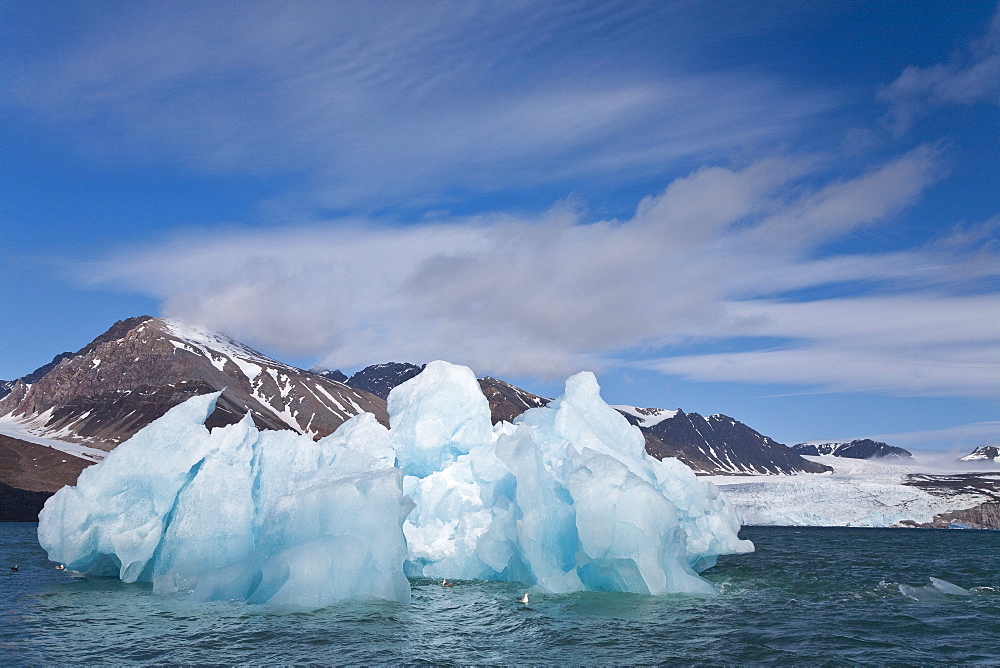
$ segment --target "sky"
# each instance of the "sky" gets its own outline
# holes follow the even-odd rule
[[[584,369],[597,373],[607,402],[731,415],[783,443],[876,436],[903,447],[964,450],[1000,440],[1000,9],[990,2],[584,2],[47,2],[0,0],[0,379],[24,376],[62,351],[79,349],[121,317],[163,315],[219,330],[289,364],[354,370],[376,362],[450,360],[547,396],[559,395],[562,379]]]

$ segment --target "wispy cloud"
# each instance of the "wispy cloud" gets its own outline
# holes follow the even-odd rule
[[[915,117],[932,107],[949,104],[966,105],[980,103],[1000,105],[1000,7],[994,14],[985,35],[967,47],[955,53],[949,61],[925,67],[909,66],[897,78],[880,92],[879,98],[891,104],[891,113],[898,130],[908,129]]]
[[[845,102],[836,95],[792,87],[772,77],[729,69],[694,69],[686,57],[697,32],[683,30],[690,19],[680,6],[621,3],[276,3],[244,4],[179,2],[166,5],[108,5],[109,11],[80,16],[80,30],[56,44],[9,50],[0,84],[8,109],[21,110],[116,160],[172,161],[187,168],[226,173],[296,173],[306,182],[299,194],[322,206],[375,208],[441,199],[460,191],[482,192],[591,178],[666,171],[677,161],[714,159],[793,137]],[[16,55],[42,49],[45,58],[19,60]],[[664,41],[656,28],[671,25],[673,37]]]

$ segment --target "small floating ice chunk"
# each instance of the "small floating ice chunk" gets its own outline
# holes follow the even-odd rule
[[[916,587],[904,584],[899,584],[899,590],[903,595],[918,601],[938,601],[947,600],[951,597],[956,596],[972,596],[972,592],[959,586],[938,578],[930,577],[929,579],[931,584],[923,587]]]
[[[929,579],[933,587],[947,594],[955,596],[971,596],[972,592],[966,589],[941,579],[933,577],[930,577]]]

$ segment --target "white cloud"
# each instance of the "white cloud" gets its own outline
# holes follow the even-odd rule
[[[821,388],[987,396],[996,343],[982,319],[995,309],[998,257],[986,225],[962,231],[936,244],[881,253],[829,254],[828,243],[865,227],[883,224],[920,199],[943,174],[941,150],[928,144],[874,166],[856,153],[848,171],[839,155],[776,156],[773,146],[828,145],[860,114],[847,93],[795,85],[714,53],[729,37],[774,36],[787,8],[715,6],[708,3],[295,3],[242,5],[180,2],[115,5],[113,11],[80,10],[62,38],[38,45],[44,30],[21,30],[15,19],[5,38],[22,40],[0,54],[0,95],[4,105],[118,160],[177,161],[183,168],[231,174],[281,174],[295,185],[275,195],[282,220],[319,207],[353,211],[441,209],[470,191],[536,196],[556,183],[558,193],[629,187],[704,164],[641,201],[630,220],[595,220],[566,203],[540,215],[435,216],[415,225],[374,217],[287,226],[281,229],[188,233],[166,244],[142,246],[88,268],[96,280],[160,297],[166,313],[212,326],[282,353],[324,356],[327,365],[349,367],[376,361],[446,357],[494,374],[558,376],[581,369],[640,362],[692,378],[799,383]],[[950,63],[908,70],[881,95],[903,114],[931,104],[995,101],[999,18],[984,39]],[[783,349],[657,360],[670,345],[752,336],[784,340]],[[821,293],[829,285],[847,286],[863,297],[785,303],[793,292]]]
[[[564,203],[537,217],[483,216],[397,226],[383,220],[355,220],[261,232],[241,230],[192,236],[115,258],[93,270],[98,279],[131,286],[165,299],[165,313],[205,324],[282,352],[325,356],[325,365],[349,367],[389,359],[421,361],[442,357],[471,365],[483,374],[562,376],[580,369],[637,363],[695,379],[800,384],[827,390],[863,390],[955,396],[996,396],[1000,361],[999,303],[996,292],[954,296],[971,279],[1000,277],[996,253],[971,230],[961,230],[954,239],[904,252],[811,258],[812,251],[833,234],[868,225],[910,203],[940,168],[935,153],[920,148],[874,170],[806,190],[802,179],[815,179],[808,162],[769,158],[740,169],[704,168],[671,183],[661,194],[643,199],[631,221],[586,221],[581,212]],[[644,352],[697,338],[719,340],[738,336],[770,337],[790,341],[783,349],[653,360]],[[890,289],[887,293],[792,303],[774,299],[786,291],[852,281],[873,285],[873,279]]]
[[[815,193],[806,195],[774,212],[760,225],[750,229],[738,242],[774,248],[778,246],[809,248],[845,233],[861,225],[879,221],[913,203],[940,174],[940,158],[936,150],[928,146],[922,146],[860,177],[828,184]]]
[[[895,351],[877,343],[855,347],[845,347],[829,344],[807,344],[788,349],[669,358],[652,364],[652,368],[694,380],[802,385],[832,392],[842,391],[849,392],[866,391],[913,396],[998,397],[997,379],[1000,374],[1000,355],[997,351],[998,340],[983,345],[965,346],[949,341],[908,353]]]
[[[832,391],[866,391],[935,396],[999,397],[1000,389],[1000,296],[994,293],[960,297],[918,293],[783,303],[755,300],[728,304],[731,315],[749,324],[744,334],[789,339],[787,346],[775,349],[674,357],[649,363],[655,369],[697,380],[792,384]]]
[[[879,97],[892,105],[892,114],[899,130],[907,129],[915,116],[932,106],[947,104],[967,104],[983,103],[1000,105],[1000,7],[995,12],[984,36],[962,51],[954,54],[950,61],[922,68],[914,66],[907,67],[898,78],[880,92]]]

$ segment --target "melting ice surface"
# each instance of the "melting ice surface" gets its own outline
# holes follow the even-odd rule
[[[315,609],[350,597],[408,601],[410,576],[517,581],[547,592],[603,590],[643,593],[715,593],[714,587],[696,573],[714,565],[717,555],[752,551],[752,543],[738,539],[739,521],[713,485],[698,480],[688,467],[673,459],[658,461],[645,453],[642,433],[601,400],[595,377],[586,371],[567,380],[565,393],[546,407],[531,409],[511,423],[491,424],[489,407],[471,369],[434,361],[418,376],[394,389],[389,397],[390,430],[367,414],[358,415],[318,442],[291,432],[258,431],[249,416],[239,423],[209,431],[203,426],[220,394],[198,396],[170,410],[81,474],[76,486],[63,488],[47,502],[39,518],[38,539],[51,558],[72,570],[120,577],[124,582],[149,581],[158,594],[184,593],[197,600],[240,600]]]

